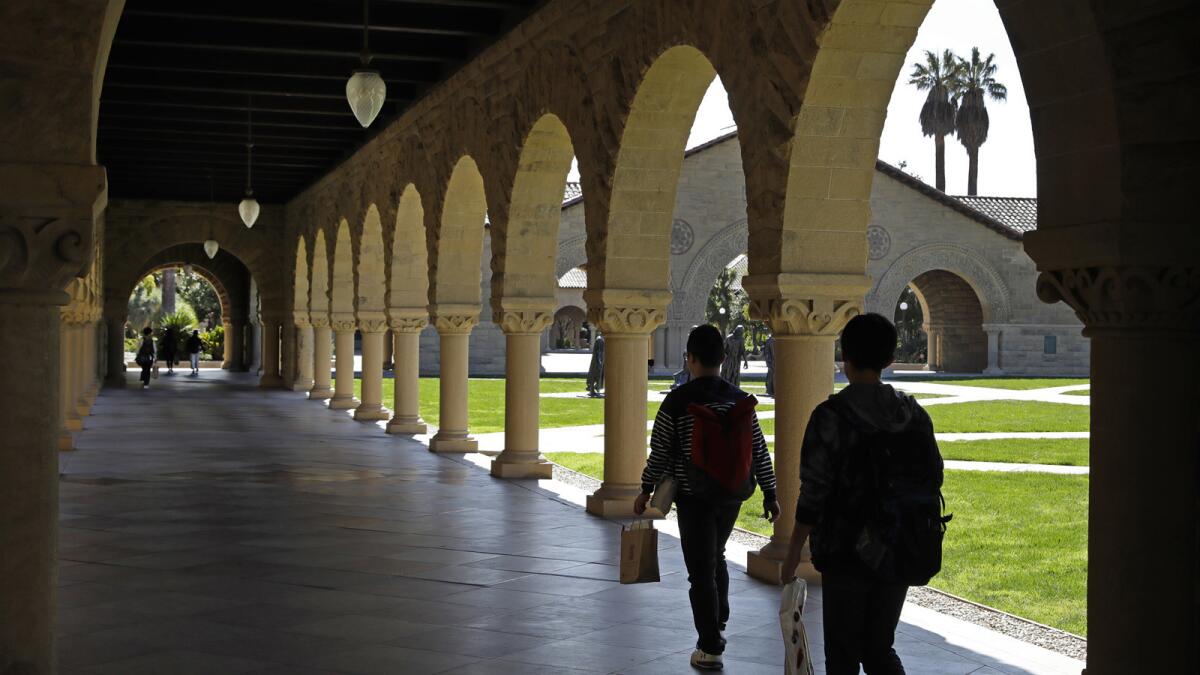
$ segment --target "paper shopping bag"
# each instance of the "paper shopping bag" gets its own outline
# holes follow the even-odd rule
[[[813,675],[814,671],[810,655],[806,631],[802,619],[807,592],[807,583],[801,579],[795,579],[783,587],[779,616],[785,648],[785,675]]]
[[[642,520],[622,528],[621,540],[620,583],[628,584],[660,581],[657,546],[658,531],[653,527],[652,521]]]

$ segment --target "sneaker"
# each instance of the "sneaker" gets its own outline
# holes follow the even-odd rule
[[[702,670],[721,670],[723,667],[722,655],[709,654],[700,649],[695,649],[692,654],[690,659],[690,663],[692,667]]]

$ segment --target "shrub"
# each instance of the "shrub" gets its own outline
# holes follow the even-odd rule
[[[210,359],[217,360],[223,359],[224,330],[222,325],[217,325],[208,331],[201,334],[201,338],[204,352]]]

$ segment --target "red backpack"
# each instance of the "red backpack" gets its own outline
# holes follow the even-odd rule
[[[691,456],[686,471],[692,493],[699,497],[737,499],[743,501],[752,496],[756,485],[752,471],[754,410],[758,400],[753,396],[747,396],[737,401],[724,415],[704,405],[693,403],[688,405],[687,411],[694,419],[691,441]]]

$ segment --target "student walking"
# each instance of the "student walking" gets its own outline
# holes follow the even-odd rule
[[[203,346],[198,330],[193,330],[192,335],[187,339],[186,348],[189,355],[191,371],[190,375],[194,376],[198,375],[200,354]]]
[[[143,389],[148,388],[151,377],[151,371],[156,360],[155,348],[152,336],[152,329],[149,327],[145,327],[142,332],[143,335],[142,340],[135,358],[135,362],[141,369],[141,373],[140,377]]]
[[[653,491],[665,476],[677,481],[676,505],[683,557],[689,574],[691,608],[698,639],[690,663],[696,668],[711,670],[722,669],[725,640],[722,634],[730,613],[728,594],[729,581],[724,550],[743,501],[753,494],[756,480],[763,493],[765,518],[772,522],[779,512],[775,491],[776,483],[770,456],[754,410],[755,398],[719,377],[726,350],[720,331],[709,324],[693,328],[688,338],[685,360],[692,379],[668,393],[657,413],[650,442],[651,452],[642,476],[642,492],[635,500],[634,513],[642,514]]]
[[[159,353],[166,362],[168,368],[167,375],[173,375],[173,366],[177,360],[176,354],[178,338],[173,328],[167,328],[160,339]]]
[[[806,540],[811,537],[812,564],[822,573],[822,606],[827,675],[857,675],[860,664],[868,675],[902,675],[906,672],[893,648],[894,634],[909,585],[925,585],[940,567],[942,538],[948,517],[942,517],[940,489],[944,471],[930,418],[914,398],[881,382],[881,372],[893,362],[897,336],[894,326],[883,315],[866,314],[853,318],[842,332],[841,345],[848,386],[814,409],[803,439],[796,520],[783,570],[785,580],[793,579]]]

